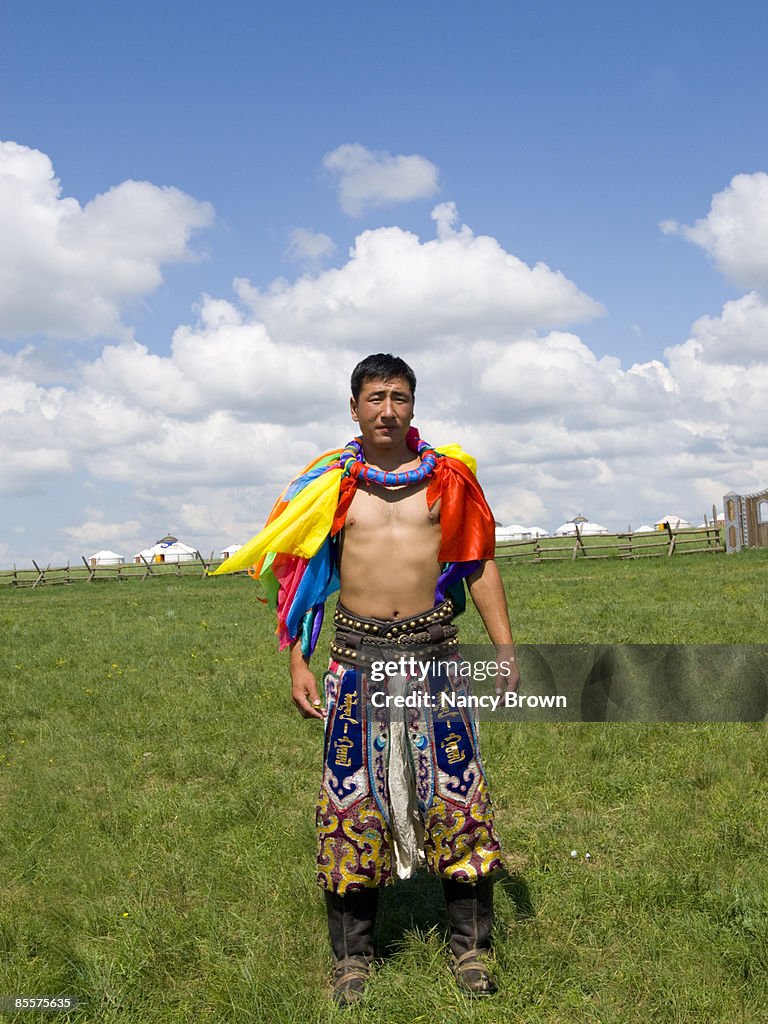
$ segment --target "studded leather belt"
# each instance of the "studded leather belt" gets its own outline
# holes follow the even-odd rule
[[[432,609],[404,619],[386,620],[361,616],[351,612],[339,602],[334,613],[335,635],[331,645],[331,656],[339,661],[355,664],[364,664],[382,656],[383,650],[388,649],[401,653],[406,649],[429,647],[451,648],[458,645],[458,627],[452,625],[454,610],[452,600],[448,598]]]

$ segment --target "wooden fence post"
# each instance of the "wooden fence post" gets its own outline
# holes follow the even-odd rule
[[[573,549],[572,560],[576,559],[580,551],[582,554],[586,555],[586,551],[582,540],[578,524],[574,523],[575,529],[576,542]]]
[[[33,564],[38,573],[37,577],[32,585],[32,590],[41,582],[45,583],[45,573],[50,567],[50,562],[48,565],[46,570],[41,570],[33,558],[32,560]]]
[[[139,557],[146,567],[146,571],[142,577],[140,581],[144,581],[148,575],[153,575],[151,564],[147,562],[143,555],[140,552]]]
[[[670,542],[668,551],[666,556],[670,557],[674,553],[675,547],[675,535],[672,530],[669,522],[667,521],[664,525],[667,531],[669,538]]]

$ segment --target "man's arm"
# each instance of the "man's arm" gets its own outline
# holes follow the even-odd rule
[[[290,651],[290,669],[292,684],[292,700],[304,718],[314,717],[322,720],[324,716],[324,710],[318,693],[316,680],[309,666],[309,659],[303,655],[300,638],[291,644]]]
[[[519,685],[519,671],[516,659],[516,652],[509,619],[508,608],[503,583],[497,566],[494,560],[487,560],[482,563],[481,567],[467,578],[468,589],[490,639],[495,646],[499,662],[510,662],[508,670],[502,673],[506,680],[506,690],[516,691]]]

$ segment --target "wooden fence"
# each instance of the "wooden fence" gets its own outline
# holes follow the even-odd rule
[[[629,559],[668,556],[691,553],[719,553],[725,551],[721,527],[715,525],[673,531],[667,523],[664,530],[648,534],[583,535],[577,528],[574,537],[550,538],[501,542],[497,546],[495,558],[537,563],[552,560],[576,560],[606,558]],[[213,552],[207,561],[197,552],[197,560],[177,562],[149,562],[142,558],[140,562],[91,566],[83,556],[81,565],[42,568],[33,560],[34,570],[17,569],[0,571],[0,584],[20,588],[33,588],[46,585],[156,579],[189,575],[205,576],[209,570],[221,564],[222,559],[214,559]]]
[[[677,554],[704,553],[719,553],[725,551],[720,527],[716,525],[675,530],[666,523],[664,530],[651,533],[629,533],[593,535],[583,535],[577,527],[574,537],[548,538],[500,542],[496,549],[496,559],[519,559],[529,562],[541,562],[551,560],[575,560],[605,558],[629,559],[670,556]]]
[[[223,559],[214,559],[213,552],[206,561],[198,550],[196,559],[176,562],[150,562],[141,557],[139,562],[123,563],[112,565],[90,565],[86,558],[82,556],[82,565],[76,564],[63,567],[42,567],[33,559],[34,570],[19,569],[14,565],[13,569],[0,571],[0,586],[7,585],[18,588],[34,588],[45,585],[104,582],[109,580],[125,581],[175,577],[190,575],[205,576],[209,570],[221,564]]]

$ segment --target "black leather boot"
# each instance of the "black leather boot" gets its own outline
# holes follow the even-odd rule
[[[487,968],[483,958],[491,949],[491,935],[493,920],[493,881],[485,877],[475,884],[444,879],[442,881],[451,928],[450,946],[452,955],[452,969],[460,987],[475,996],[487,996],[497,992],[497,987]]]
[[[365,983],[370,976],[373,957],[373,936],[379,891],[376,887],[342,895],[325,891],[329,933],[334,958],[333,979],[333,998],[341,1006],[350,1005],[360,1000]]]

